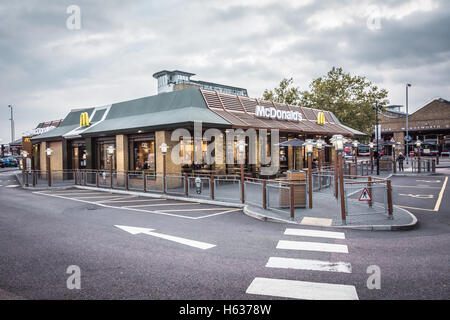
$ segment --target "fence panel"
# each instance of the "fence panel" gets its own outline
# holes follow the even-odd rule
[[[184,196],[185,194],[185,178],[184,176],[172,175],[167,175],[166,178],[166,192],[169,194],[179,195]]]
[[[214,198],[217,200],[228,201],[236,203],[241,203],[241,183],[240,179],[234,177],[230,178],[225,178],[219,177],[221,178],[214,178]]]
[[[263,207],[263,193],[264,189],[263,182],[261,181],[245,181],[244,184],[244,192],[245,202],[246,204],[250,204],[259,207]],[[240,198],[240,193],[238,198],[239,200]]]
[[[146,191],[148,192],[163,193],[163,187],[164,183],[163,175],[150,174],[146,174]]]
[[[143,192],[144,190],[144,175],[142,172],[139,172],[135,173],[128,173],[128,189],[131,190],[135,191],[139,191]]]
[[[196,176],[189,176],[188,179],[188,193],[189,197],[210,198],[211,196],[210,180],[211,180],[209,176],[202,176],[204,177],[199,176],[195,177]],[[196,183],[196,178],[200,179],[200,184],[197,188]]]

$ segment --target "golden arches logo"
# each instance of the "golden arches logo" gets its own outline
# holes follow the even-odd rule
[[[319,112],[317,115],[317,124],[322,125],[326,124],[325,123],[325,116],[324,112]]]
[[[30,138],[24,138],[24,142],[28,143],[29,141],[30,143]]]
[[[88,126],[90,125],[89,120],[89,116],[87,112],[83,112],[82,114],[81,112],[80,119],[80,127]]]

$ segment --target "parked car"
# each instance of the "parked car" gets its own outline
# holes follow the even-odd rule
[[[6,165],[5,161],[1,158],[0,159],[0,167],[2,168],[6,167]]]
[[[18,167],[19,165],[17,161],[15,161],[17,160],[11,157],[7,157],[9,158],[3,158],[3,159],[5,162],[6,167]]]

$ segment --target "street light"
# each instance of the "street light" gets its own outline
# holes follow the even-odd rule
[[[244,140],[239,140],[237,143],[237,152],[239,156],[240,170],[241,190],[241,202],[244,203],[245,201],[244,181],[244,162],[245,150],[247,145]]]
[[[54,151],[50,148],[48,148],[45,150],[47,157],[47,172],[48,182],[48,186],[51,187],[51,166],[50,162],[51,156],[53,152]]]
[[[334,135],[331,140],[336,151],[338,155],[338,173],[335,172],[335,176],[337,173],[339,177],[340,201],[341,199],[341,215],[342,225],[346,225],[345,201],[344,187],[343,166],[343,158],[342,154],[344,149],[344,144],[346,139],[341,135]]]
[[[109,157],[110,171],[110,188],[113,188],[113,156],[115,151],[115,147],[113,145],[109,145],[111,146],[108,146],[107,151]]]
[[[381,174],[380,173],[379,166],[379,157],[380,159],[379,153],[380,155],[379,146],[379,140],[380,138],[378,134],[380,130],[380,134],[381,134],[381,130],[382,129],[378,130],[378,115],[380,106],[378,105],[378,101],[376,101],[375,106],[373,106],[376,112],[376,121],[375,130],[375,134],[377,149],[377,159],[376,157],[377,163],[377,175]]]
[[[409,105],[408,107],[409,102],[408,92],[408,88],[411,87],[411,84],[407,83],[409,84],[406,84],[406,140],[405,140],[407,144],[406,145],[406,161],[408,165],[409,163],[409,125],[408,121],[409,111]]]
[[[358,140],[354,140],[352,144],[354,148],[355,157],[354,160],[357,166],[357,149],[359,145],[360,144]]]
[[[373,161],[374,151],[373,152],[374,147],[374,143],[372,142],[369,143],[370,152],[371,168],[371,172],[373,175],[373,169],[374,165]]]
[[[323,149],[323,148],[326,143],[323,139],[320,139],[316,140],[316,147],[318,150],[318,166],[319,172],[321,169],[321,153]]]
[[[420,160],[421,155],[421,151],[420,149],[422,142],[421,140],[417,140],[416,143],[417,148],[418,162],[418,173],[421,173],[421,164]]]
[[[315,143],[312,139],[307,139],[304,144],[307,153],[308,161],[308,186],[309,206],[310,210],[313,206],[312,201],[312,160],[313,150]]]
[[[22,159],[22,175],[23,183],[25,182],[25,186],[28,187],[28,176],[26,173],[27,169],[27,162],[28,152],[25,150],[24,149],[21,153]],[[26,178],[25,177],[26,174]],[[26,180],[26,182],[24,181]]]
[[[167,144],[164,142],[160,145],[159,149],[160,148],[163,158],[163,193],[166,193],[166,156],[169,148]]]

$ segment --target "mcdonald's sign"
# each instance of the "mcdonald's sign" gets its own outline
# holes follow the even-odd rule
[[[87,112],[83,112],[82,114],[81,112],[80,119],[80,127],[88,126],[90,125],[89,120],[89,116]]]
[[[325,116],[324,112],[319,112],[317,115],[317,124],[322,125],[326,124],[325,123]]]

